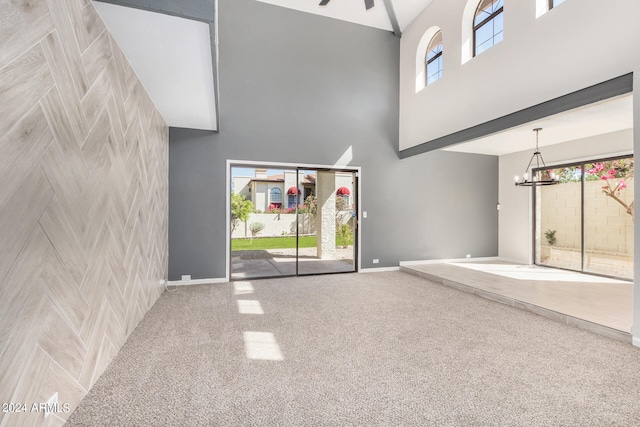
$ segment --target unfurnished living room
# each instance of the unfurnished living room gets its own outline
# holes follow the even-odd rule
[[[371,425],[496,426],[640,426],[640,295],[634,259],[640,258],[634,224],[634,155],[640,123],[640,26],[640,1],[575,0],[0,0],[0,404],[0,426],[243,426]]]

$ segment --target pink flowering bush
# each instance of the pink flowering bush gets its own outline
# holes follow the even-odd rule
[[[586,174],[594,179],[600,179],[604,184],[601,188],[603,193],[607,196],[612,198],[625,208],[626,212],[634,219],[634,202],[627,203],[620,198],[621,192],[627,188],[627,180],[633,179],[633,170],[634,166],[633,159],[627,158],[603,162],[594,163],[592,168],[586,170]]]

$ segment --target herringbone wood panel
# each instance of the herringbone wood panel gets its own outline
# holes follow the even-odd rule
[[[0,403],[43,403],[57,391],[60,403],[68,403],[74,409],[163,290],[162,282],[167,276],[167,205],[168,129],[125,58],[88,0],[0,0],[0,193]],[[69,413],[59,413],[44,420],[43,413],[0,413],[0,426],[63,424]]]

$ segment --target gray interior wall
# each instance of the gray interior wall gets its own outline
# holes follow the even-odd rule
[[[392,33],[265,4],[251,0],[219,0],[219,33],[220,133],[213,133],[184,129],[170,129],[169,176],[169,279],[175,280],[188,273],[193,279],[225,277],[226,268],[226,159],[314,164],[333,164],[350,148],[353,155],[350,165],[362,167],[362,210],[368,211],[368,218],[361,220],[362,246],[362,268],[397,266],[401,260],[434,259],[497,255],[498,162],[496,157],[436,151],[402,160],[398,157],[398,88],[399,40]],[[372,264],[372,258],[379,258],[380,264]]]

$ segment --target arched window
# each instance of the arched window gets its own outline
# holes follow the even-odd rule
[[[426,85],[429,85],[436,81],[442,77],[442,55],[443,51],[442,36],[442,32],[438,31],[431,40],[427,49],[425,61],[426,61]]]
[[[350,190],[346,187],[340,187],[336,192],[337,199],[336,200],[336,206],[343,210],[348,209],[350,208],[349,202]],[[339,202],[338,199],[342,199]]]
[[[424,89],[427,85],[428,78],[427,73],[429,57],[428,53],[432,48],[431,46],[436,36],[442,30],[437,26],[432,26],[423,34],[416,48],[415,55],[415,92],[417,93]]]
[[[270,202],[273,203],[282,203],[282,192],[279,188],[275,187],[272,187],[270,191]]]
[[[498,43],[503,40],[503,31],[504,27],[503,20],[504,16],[503,11],[503,0],[482,0],[479,4],[476,10],[473,23],[474,43],[474,56],[478,55]]]

